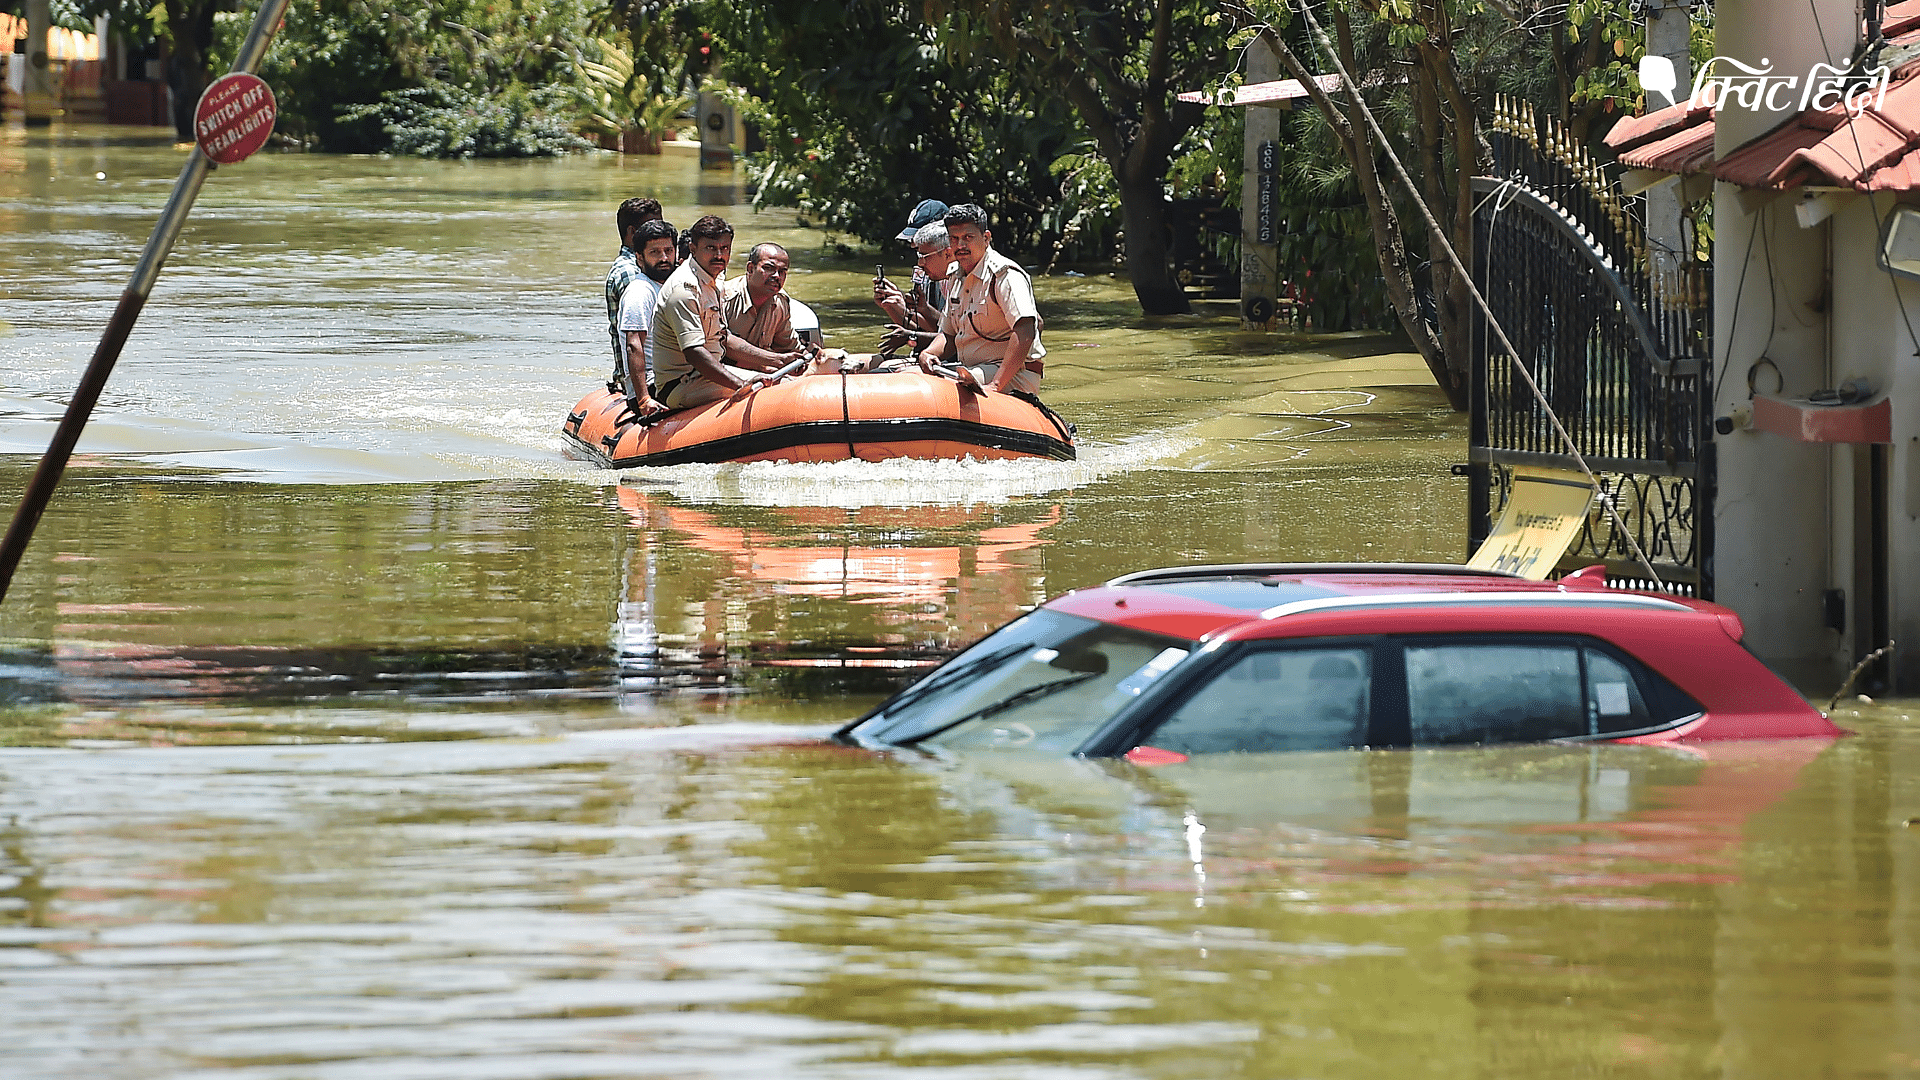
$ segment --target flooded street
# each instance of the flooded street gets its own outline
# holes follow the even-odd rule
[[[1853,738],[1676,749],[1598,746],[1242,756],[1155,768],[1015,755],[883,756],[820,741],[909,676],[1048,596],[1153,564],[1266,560],[1459,560],[1465,553],[1464,431],[1418,361],[1379,337],[1245,336],[1225,305],[1182,319],[1143,320],[1124,281],[1043,276],[1048,402],[1080,428],[1078,462],[695,465],[612,474],[564,457],[560,421],[609,368],[601,287],[620,198],[651,193],[681,227],[709,209],[793,253],[791,293],[819,309],[832,345],[870,348],[882,319],[867,297],[873,263],[781,210],[754,215],[742,178],[667,157],[459,163],[266,154],[212,176],[0,613],[0,1076],[284,1080],[915,1075],[933,1078],[1920,1077],[1920,746],[1910,701],[1841,708]],[[183,158],[166,142],[116,129],[0,130],[0,494],[11,507],[93,347]]]

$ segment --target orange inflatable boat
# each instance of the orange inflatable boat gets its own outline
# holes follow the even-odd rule
[[[589,394],[570,411],[562,430],[572,450],[602,466],[620,469],[701,462],[883,460],[891,458],[997,459],[1035,457],[1068,460],[1076,458],[1074,428],[1033,396],[1016,394],[982,393],[945,378],[909,371],[810,375],[768,385],[737,401],[723,400],[636,420],[623,396],[609,387]]]

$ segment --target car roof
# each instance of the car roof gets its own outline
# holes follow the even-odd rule
[[[1608,588],[1592,580],[1534,581],[1503,573],[1447,564],[1272,563],[1170,567],[1124,575],[1099,586],[1071,592],[1048,603],[1048,608],[1146,631],[1199,639],[1237,624],[1314,613],[1400,607],[1432,611],[1442,607],[1574,607],[1584,609],[1703,611],[1734,618],[1716,605],[1684,598]]]

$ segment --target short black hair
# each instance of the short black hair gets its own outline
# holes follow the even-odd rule
[[[677,242],[678,234],[674,226],[670,223],[658,218],[654,218],[641,224],[634,234],[634,245],[636,250],[642,249],[651,241],[665,239]]]
[[[690,240],[714,240],[724,237],[731,238],[734,234],[734,228],[722,218],[711,214],[700,217],[688,230]]]
[[[754,246],[748,254],[747,265],[752,267],[762,261],[761,250],[770,249],[783,255],[789,254],[782,245],[771,242],[763,242]]]
[[[982,231],[988,231],[988,217],[986,212],[979,204],[963,203],[950,208],[943,218],[943,223],[951,228],[957,225],[975,225]]]
[[[618,208],[616,218],[617,228],[621,243],[625,244],[630,230],[650,220],[658,220],[663,216],[661,204],[657,199],[636,197],[623,201]]]

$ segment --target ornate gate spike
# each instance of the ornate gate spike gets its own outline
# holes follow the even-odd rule
[[[1539,114],[1526,100],[1501,95],[1495,99],[1491,128],[1513,137],[1498,144],[1501,177],[1474,177],[1475,193],[1501,192],[1499,200],[1482,200],[1476,215],[1476,281],[1555,416],[1559,417],[1662,577],[1700,596],[1711,598],[1711,485],[1705,482],[1703,452],[1710,441],[1711,367],[1697,361],[1712,355],[1711,266],[1694,262],[1656,269],[1648,263],[1642,200],[1622,197],[1605,164],[1555,116]],[[1471,545],[1485,536],[1518,464],[1578,469],[1549,423],[1544,409],[1485,331],[1475,336],[1469,452]],[[1607,515],[1594,515],[1568,559],[1572,565],[1602,562],[1618,568],[1616,579],[1632,579],[1630,545]]]

